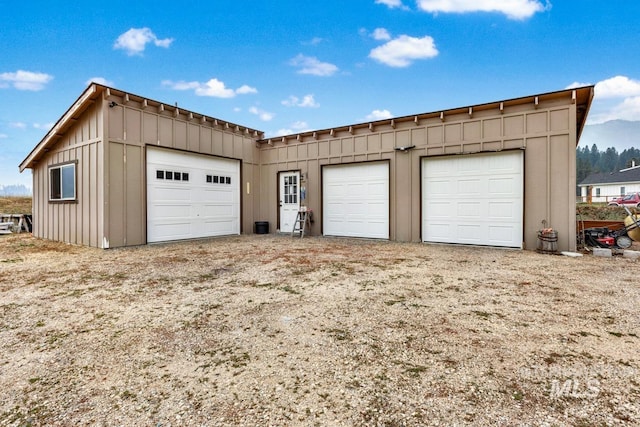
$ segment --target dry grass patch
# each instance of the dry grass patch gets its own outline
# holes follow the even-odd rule
[[[640,423],[639,326],[640,287],[637,280],[638,263],[627,259],[569,258],[517,251],[341,239],[246,236],[106,251],[38,240],[24,234],[0,238],[0,416],[0,425],[389,425],[636,425]]]
[[[0,197],[0,213],[7,214],[28,214],[32,212],[32,197]]]

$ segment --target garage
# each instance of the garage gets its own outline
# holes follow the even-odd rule
[[[259,130],[92,82],[20,164],[20,170],[33,170],[33,233],[36,237],[101,248],[136,246],[144,243],[254,232],[253,224],[260,223],[260,232],[289,232],[301,206],[315,211],[304,236],[351,236],[409,242],[423,241],[534,249],[543,223],[557,231],[559,251],[576,251],[576,150],[595,92],[593,85],[410,115],[385,118],[272,137]],[[67,171],[76,178],[62,198],[51,184],[60,181],[61,171]]]
[[[322,168],[323,234],[329,236],[339,236],[389,239],[389,162],[372,162],[366,163],[326,166]]]
[[[240,162],[236,160],[149,147],[146,151],[147,159],[147,239],[148,243],[236,234],[240,234]]]
[[[422,241],[429,242],[450,243],[522,248],[523,237],[523,152],[518,150],[497,153],[426,158],[422,160]]]

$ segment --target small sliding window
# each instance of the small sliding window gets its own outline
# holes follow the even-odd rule
[[[52,201],[76,201],[76,162],[52,166],[49,169],[50,191],[49,200]]]

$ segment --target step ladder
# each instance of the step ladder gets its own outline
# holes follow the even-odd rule
[[[309,231],[311,226],[310,221],[310,217],[311,211],[305,207],[301,207],[297,214],[293,229],[291,233],[292,238],[296,232],[300,232],[300,238],[304,238],[305,230]]]

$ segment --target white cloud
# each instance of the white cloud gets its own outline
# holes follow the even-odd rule
[[[147,44],[152,43],[158,47],[168,48],[175,39],[171,38],[159,39],[149,28],[145,27],[143,28],[132,28],[119,36],[113,46],[114,49],[122,49],[130,56],[143,54],[142,53],[145,49]]]
[[[256,88],[248,86],[249,85],[244,85],[237,89],[236,88],[236,93],[239,94],[255,94],[258,92]]]
[[[591,85],[591,83],[586,83],[578,82],[576,81],[567,86],[565,89],[570,89],[582,87]]]
[[[296,133],[291,129],[285,128],[281,128],[271,135],[271,136],[275,137],[289,135]]]
[[[392,113],[388,110],[384,109],[385,110],[379,110],[375,109],[377,110],[373,110],[370,114],[365,117],[369,121],[374,121],[388,119],[393,117]]]
[[[195,89],[195,94],[199,96],[204,96],[224,98],[230,98],[235,97],[236,93],[234,90],[226,87],[225,83],[214,78],[203,84],[199,84]]]
[[[281,101],[282,105],[289,107],[315,108],[321,106],[315,100],[313,94],[307,94],[309,95],[304,95],[302,99],[301,99],[296,96],[291,96],[285,100]]]
[[[289,128],[283,128],[279,129],[272,134],[268,135],[271,137],[275,137],[289,135],[293,134],[298,133],[306,132],[310,130],[307,122],[303,121],[296,121],[291,124]]]
[[[8,72],[0,73],[0,88],[5,88],[12,86],[16,89],[21,90],[38,91],[44,89],[45,85],[53,79],[53,76],[44,73],[19,70],[15,72]]]
[[[618,75],[595,83],[594,97],[588,118],[588,124],[598,124],[613,120],[621,120],[640,121],[640,80],[636,80],[625,76]],[[574,82],[567,87],[567,89],[590,85],[593,83]]]
[[[595,119],[603,122],[613,120],[619,120],[640,121],[640,96],[627,97],[619,104],[612,107],[607,113],[596,116]]]
[[[390,40],[391,36],[389,32],[384,28],[376,28],[371,35],[375,40]]]
[[[10,124],[9,122],[9,127],[16,129],[24,130],[30,127],[31,127],[35,129],[42,129],[47,130],[51,129],[54,125],[55,123],[51,122],[47,123],[33,123],[30,125],[26,124],[28,123],[20,122],[11,122]]]
[[[375,0],[376,5],[377,4],[381,4],[385,5],[390,8],[394,8],[409,9],[403,4],[402,0]]]
[[[617,76],[598,82],[595,86],[595,96],[602,98],[619,98],[623,97],[636,96],[640,95],[640,81],[631,79],[625,76]]]
[[[338,71],[338,67],[333,64],[319,61],[316,57],[310,57],[300,54],[289,61],[289,64],[299,68],[298,73],[301,74],[307,74],[319,76],[330,76],[334,74]]]
[[[298,102],[299,102],[299,98],[295,96],[291,95],[285,100],[281,101],[281,104],[288,107],[292,107],[297,106]]]
[[[232,98],[237,95],[257,93],[257,89],[247,85],[243,85],[237,89],[234,89],[226,87],[225,83],[215,78],[205,82],[190,81],[192,82],[180,81],[174,82],[170,80],[166,80],[162,82],[162,85],[167,86],[175,90],[194,90],[194,93],[198,96],[204,96],[222,98]]]
[[[429,36],[425,36],[421,38],[411,37],[406,35],[402,35],[382,45],[371,50],[369,57],[389,66],[396,67],[406,67],[412,64],[415,60],[431,58],[437,56],[439,52],[436,48],[433,38]]]
[[[110,86],[113,87],[114,83],[102,77],[93,77],[91,78],[84,83],[87,85],[91,83],[95,83],[106,86]]]
[[[293,129],[300,132],[308,130],[308,126],[307,122],[303,121],[297,121],[293,123],[292,122],[291,126]]]
[[[4,139],[8,138],[8,135],[3,133],[1,134],[0,135],[0,139]]]
[[[275,114],[265,111],[254,106],[250,107],[248,111],[252,114],[256,115],[263,121],[270,121],[274,118]]]
[[[169,80],[166,80],[162,82],[163,85],[168,86],[175,90],[194,90],[199,88],[205,84],[195,81],[191,82],[187,82],[183,81],[173,82]]]
[[[55,123],[51,122],[47,123],[33,123],[33,128],[38,129],[43,129],[48,131],[49,130],[53,127]]]
[[[522,20],[529,18],[536,13],[550,9],[551,5],[547,0],[545,4],[538,0],[417,0],[418,8],[424,11],[432,13],[458,13],[481,12],[493,12],[505,14],[509,19]]]
[[[320,37],[313,37],[311,40],[303,42],[302,44],[305,45],[310,45],[314,46],[318,45],[324,41],[324,39]]]
[[[310,95],[305,95],[302,100],[299,104],[298,106],[303,107],[316,108],[320,106],[315,100],[313,94],[308,94]]]

